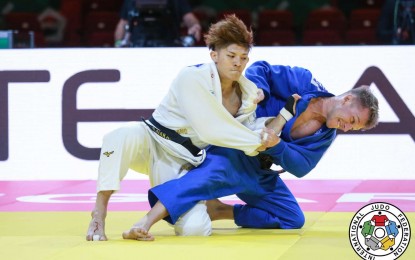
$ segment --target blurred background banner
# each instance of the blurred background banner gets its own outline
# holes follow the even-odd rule
[[[0,51],[0,180],[77,180],[96,179],[97,174],[99,149],[103,135],[127,121],[139,121],[141,116],[148,117],[163,98],[175,76],[184,66],[210,62],[209,51],[204,47],[184,48],[135,48],[9,49]],[[305,179],[413,179],[415,172],[413,161],[415,153],[415,89],[413,85],[415,78],[415,46],[403,46],[353,46],[254,47],[250,56],[250,63],[259,60],[265,60],[269,63],[305,67],[333,94],[340,94],[360,84],[370,85],[380,101],[380,124],[375,130],[350,134],[340,134],[319,165]],[[129,173],[128,179],[145,179],[146,175]],[[287,173],[284,178],[293,178]]]

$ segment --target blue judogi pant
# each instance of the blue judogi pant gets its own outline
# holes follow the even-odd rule
[[[164,220],[174,224],[180,216],[193,207],[199,201],[213,199],[235,194],[247,204],[235,204],[234,209],[234,217],[236,225],[249,228],[275,228],[288,229],[301,228],[304,223],[304,215],[295,198],[278,174],[274,171],[261,169],[258,157],[250,157],[238,150],[212,146],[207,151],[206,161],[200,166],[191,170],[179,179],[175,179],[149,189],[149,201],[152,207],[159,199],[167,209],[170,215]]]

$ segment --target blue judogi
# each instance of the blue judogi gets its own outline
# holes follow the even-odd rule
[[[149,190],[149,200],[152,207],[159,199],[167,209],[170,215],[165,219],[174,225],[179,217],[201,200],[208,200],[234,194],[247,204],[234,206],[234,214],[235,222],[238,226],[254,228],[280,228],[284,229],[301,228],[304,223],[304,216],[302,211],[293,195],[276,172],[261,168],[260,156],[249,157],[239,150],[212,146],[207,149],[207,156],[205,162],[198,167],[193,169],[179,179],[172,180]],[[313,135],[293,140],[289,134],[296,119],[307,107],[312,98],[333,96],[319,83],[313,78],[311,72],[303,68],[275,65],[261,61],[253,64],[246,70],[246,77],[255,83],[260,88],[264,90],[265,98],[257,107],[257,117],[263,117],[276,116],[292,94],[296,93],[303,97],[297,103],[296,109],[297,113],[284,127],[281,134],[281,140],[276,146],[272,147],[261,153],[272,157],[273,163],[280,166],[285,170],[298,177],[302,177],[313,169],[336,137],[336,130],[328,128],[324,125]]]

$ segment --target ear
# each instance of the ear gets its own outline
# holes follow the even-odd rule
[[[215,51],[211,51],[210,54],[212,60],[216,63],[217,63],[218,57],[218,53]]]
[[[354,97],[352,94],[347,94],[349,95],[345,95],[343,98],[343,104],[345,104],[349,102],[349,103],[352,102],[352,101]]]

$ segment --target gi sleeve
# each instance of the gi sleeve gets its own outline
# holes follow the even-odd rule
[[[259,61],[254,63],[248,68],[246,69],[245,76],[256,84],[258,88],[260,88],[264,91],[265,101],[271,97],[269,96],[274,96],[284,100],[293,94],[299,94],[300,96],[307,92],[317,90],[318,88],[310,71],[300,67],[294,67],[278,65],[271,65],[265,61]]]
[[[261,152],[262,153],[270,155],[273,159],[273,163],[281,166],[285,170],[289,172],[299,178],[303,177],[311,171],[315,167],[329,147],[333,141],[335,134],[332,134],[332,137],[322,139],[318,141],[309,142],[308,144],[300,144],[293,142],[286,142],[282,140],[275,146],[270,148],[265,151]]]
[[[195,130],[201,140],[209,144],[241,150],[246,154],[252,156],[258,154],[256,150],[261,144],[260,135],[250,130],[235,119],[209,90],[203,86],[210,83],[204,81],[205,79],[194,73],[186,73],[178,76],[176,80],[176,89],[175,94],[179,105],[190,126]]]

